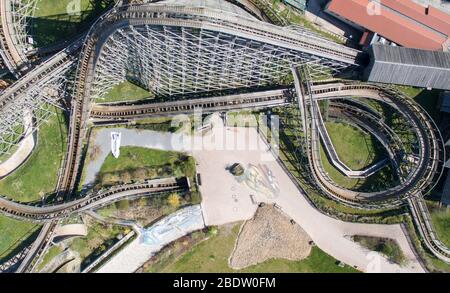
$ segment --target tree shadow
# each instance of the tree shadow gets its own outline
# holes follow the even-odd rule
[[[424,108],[433,119],[436,123],[439,118],[440,118],[439,111],[438,102],[439,104],[439,97],[442,90],[438,90],[434,89],[432,90],[423,90],[417,95],[413,98],[414,100]]]
[[[41,17],[31,17],[27,20],[30,25],[29,30],[29,34],[34,38],[35,47],[39,48],[49,46],[59,42],[65,41],[75,36],[79,35],[88,30],[94,21],[106,10],[114,5],[115,1],[113,0],[96,1],[92,0],[90,2],[89,9],[76,14],[71,14],[67,13]]]
[[[32,244],[39,234],[40,233],[40,229],[36,229],[38,230],[31,232],[35,228],[31,228],[26,234],[30,234],[26,237],[26,239],[21,238],[11,244],[9,248],[4,251],[8,251],[8,253],[0,255],[0,264],[7,261],[12,258],[26,247]],[[17,247],[13,248],[15,245],[17,245]],[[21,243],[18,245],[16,244]]]

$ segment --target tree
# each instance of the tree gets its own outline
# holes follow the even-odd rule
[[[170,206],[174,208],[178,208],[179,207],[181,203],[180,200],[180,196],[178,194],[174,193],[173,193],[169,195],[167,201]]]

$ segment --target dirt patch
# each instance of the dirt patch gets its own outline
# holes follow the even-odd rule
[[[241,228],[236,244],[235,248],[229,259],[229,264],[232,269],[241,269],[272,259],[282,258],[294,261],[301,260],[309,256],[311,249],[311,239],[302,228],[279,210],[272,205],[266,205],[258,209],[253,219],[246,221]]]
[[[137,221],[141,225],[146,226],[165,215],[160,209],[150,206],[138,206],[131,209],[121,210],[115,211],[113,215],[114,218],[132,221]]]

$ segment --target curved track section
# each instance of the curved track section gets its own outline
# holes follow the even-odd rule
[[[27,35],[26,34],[27,18],[31,16],[37,2],[37,0],[24,0],[20,1],[10,0],[0,0],[0,13],[1,19],[0,36],[1,56],[11,73],[17,77],[19,77],[24,73],[29,70],[29,61],[27,57],[26,50],[27,45],[26,42]]]
[[[444,153],[443,141],[439,131],[433,121],[423,109],[407,97],[396,91],[372,84],[348,83],[325,84],[314,86],[307,81],[303,84],[300,78],[308,76],[307,69],[300,70],[294,69],[299,105],[302,115],[303,126],[306,134],[308,160],[312,174],[319,188],[330,197],[349,205],[368,208],[400,204],[406,199],[412,212],[413,218],[427,248],[438,258],[448,263],[450,262],[450,249],[439,241],[433,228],[431,218],[422,196],[434,187],[443,173]],[[336,185],[328,176],[322,166],[320,159],[320,143],[318,129],[318,109],[316,101],[320,99],[331,99],[344,97],[352,98],[357,97],[372,98],[386,103],[395,108],[410,121],[417,136],[419,147],[419,160],[416,167],[400,185],[382,192],[364,194],[359,192],[350,191]]]
[[[370,206],[376,201],[390,205],[389,201],[398,201],[400,194],[403,199],[419,192],[425,194],[434,187],[443,172],[444,150],[439,132],[433,121],[423,109],[408,98],[397,92],[376,85],[355,83],[333,84],[314,86],[309,85],[303,97],[305,113],[310,116],[304,121],[308,128],[307,132],[311,146],[308,151],[311,165],[317,180],[330,196],[346,203],[358,206]],[[344,189],[334,184],[323,169],[320,159],[320,143],[318,133],[318,107],[314,101],[322,99],[334,99],[344,97],[357,97],[370,98],[387,103],[397,109],[413,125],[413,129],[417,136],[419,145],[419,160],[414,168],[400,185],[384,191],[372,193],[355,192]]]
[[[330,105],[330,114],[340,119],[350,120],[361,128],[375,137],[380,142],[387,154],[391,163],[396,176],[401,179],[401,173],[400,166],[404,149],[403,143],[396,133],[377,115],[373,114],[371,109],[368,109],[364,104],[362,107],[358,107],[353,104],[353,100],[344,99],[342,100],[333,101]]]
[[[102,206],[122,199],[150,194],[185,190],[188,185],[186,177],[180,180],[173,178],[161,179],[150,180],[144,183],[123,185],[111,188],[107,190],[101,190],[97,192],[91,193],[80,199],[65,203],[41,207],[13,202],[4,198],[0,198],[0,211],[8,215],[21,220],[29,220],[37,222],[44,222],[67,217],[74,213],[101,207]]]
[[[353,170],[347,166],[344,162],[342,162],[332,142],[320,111],[317,112],[318,120],[318,130],[323,143],[331,160],[333,165],[342,173],[347,177],[354,178],[366,178],[372,175],[378,171],[385,166],[386,160],[382,160],[362,170]],[[319,108],[318,101],[313,102],[317,104],[314,107]]]

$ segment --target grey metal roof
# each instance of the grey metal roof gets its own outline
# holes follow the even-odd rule
[[[220,10],[233,13],[243,17],[255,19],[252,15],[243,9],[229,2],[221,0],[165,0],[156,3],[161,4],[165,4],[180,5],[190,7],[203,7]]]
[[[376,44],[372,46],[373,54],[375,60],[384,62],[395,63],[408,64],[418,66],[441,68],[448,70],[450,75],[450,52],[436,51],[431,51],[409,48],[394,46]]]

